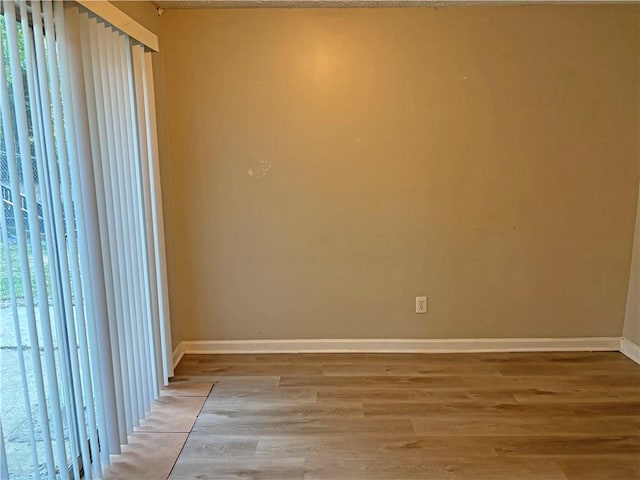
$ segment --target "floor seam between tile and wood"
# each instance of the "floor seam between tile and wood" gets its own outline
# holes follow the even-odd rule
[[[188,438],[188,434],[187,437],[181,447],[172,464],[171,469],[167,478],[169,478],[176,464],[178,459],[182,453],[186,444]],[[205,403],[206,403],[206,399],[205,401],[200,408],[197,413],[195,418],[194,419],[194,425],[197,418],[200,414]],[[204,384],[206,385],[210,385],[208,391],[209,389],[209,395],[213,385],[214,384]],[[208,395],[204,398],[208,398]],[[168,387],[171,388],[171,385]],[[193,427],[192,427],[190,431],[191,431]]]

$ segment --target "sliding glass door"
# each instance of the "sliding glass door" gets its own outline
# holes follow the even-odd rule
[[[70,337],[75,337],[74,310],[82,308],[82,293],[74,297],[68,254],[68,232],[75,231],[74,212],[61,202],[61,175],[66,173],[59,161],[59,142],[65,138],[56,138],[52,107],[54,100],[46,66],[54,64],[47,47],[55,46],[55,39],[43,37],[44,14],[36,14],[24,4],[18,6],[5,4],[0,20],[3,47],[0,62],[0,99],[2,108],[0,142],[0,187],[2,191],[2,207],[0,211],[0,364],[2,371],[0,390],[0,407],[5,445],[9,473],[12,478],[33,478],[36,471],[44,476],[65,478],[69,466],[79,476],[79,467],[75,461],[79,441],[76,424],[73,377],[79,375],[79,365],[71,360],[78,354],[70,350]]]
[[[1,0],[0,17],[0,249],[0,479],[100,477],[103,469],[147,412],[170,373],[166,285],[150,56],[141,45],[73,3]]]

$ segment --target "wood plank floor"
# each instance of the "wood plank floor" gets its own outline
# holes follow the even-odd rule
[[[640,366],[618,353],[564,353],[458,354],[283,354],[261,355],[186,355],[176,370],[175,381],[210,382],[215,384],[199,415],[169,478],[173,479],[247,479],[398,480],[402,479],[545,480],[640,480]]]

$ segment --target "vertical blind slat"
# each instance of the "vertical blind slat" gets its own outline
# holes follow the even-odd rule
[[[142,188],[143,180],[141,174],[141,157],[142,139],[137,135],[130,135],[130,147],[133,153],[133,161],[131,165],[132,181],[136,203],[135,215],[136,219],[136,240],[138,256],[138,268],[137,273],[140,285],[141,315],[141,324],[143,333],[144,357],[146,367],[147,411],[150,407],[156,396],[153,339],[150,327],[151,313],[146,242],[147,234],[145,226],[145,209]],[[135,97],[135,82],[128,80],[125,94],[127,103],[126,119],[129,132],[138,132]],[[123,60],[126,70],[126,78],[134,79],[132,47],[129,37],[125,37],[125,48],[122,52]]]
[[[122,250],[124,254],[124,261],[123,276],[127,290],[128,302],[128,311],[125,320],[131,330],[132,355],[130,359],[136,379],[136,394],[134,405],[135,425],[137,425],[144,414],[143,395],[143,379],[140,361],[140,349],[137,324],[138,315],[137,302],[138,297],[133,278],[132,239],[132,227],[130,219],[133,208],[129,200],[126,177],[123,172],[129,162],[129,157],[126,140],[126,127],[122,117],[121,92],[121,86],[118,73],[121,68],[117,61],[119,52],[118,45],[119,35],[108,28],[100,26],[100,34],[107,53],[108,62],[107,74],[109,81],[109,100],[113,107],[113,126],[111,142],[115,145],[116,155],[114,162],[116,169],[116,177],[119,188],[120,208],[119,223],[124,226]]]
[[[154,242],[155,263],[157,276],[154,280],[154,286],[158,291],[158,307],[161,338],[162,358],[164,373],[164,384],[168,385],[168,378],[174,375],[172,356],[172,345],[170,323],[170,315],[165,246],[164,228],[163,219],[162,192],[160,180],[160,175],[154,89],[152,60],[150,52],[144,52],[144,70],[145,109],[144,114],[146,119],[149,160],[149,176],[145,181],[150,185],[152,201],[153,229],[152,234]]]
[[[141,180],[144,215],[145,222],[143,228],[145,232],[146,248],[145,258],[146,262],[145,276],[148,288],[147,293],[149,313],[150,342],[152,349],[151,357],[154,369],[153,386],[154,398],[157,398],[160,386],[163,382],[163,375],[159,321],[158,300],[157,289],[152,287],[156,276],[154,244],[153,240],[152,209],[152,202],[149,182]],[[140,150],[140,170],[142,179],[149,179],[149,138],[147,134],[147,124],[145,112],[145,100],[144,49],[138,45],[134,45],[132,49],[132,63],[134,72],[137,126]]]
[[[136,161],[134,150],[131,121],[128,94],[128,65],[126,60],[125,51],[128,47],[128,42],[122,34],[112,35],[114,42],[114,56],[119,113],[121,125],[121,140],[123,147],[123,155],[121,164],[125,185],[125,193],[129,207],[127,211],[129,228],[129,250],[131,262],[130,269],[130,281],[133,286],[135,315],[133,319],[138,343],[137,348],[141,382],[140,386],[141,400],[140,417],[142,418],[150,406],[150,398],[148,386],[147,349],[144,332],[143,301],[143,294],[140,276],[140,264],[138,242],[140,235],[138,228],[138,217],[139,207],[136,195],[134,170]]]

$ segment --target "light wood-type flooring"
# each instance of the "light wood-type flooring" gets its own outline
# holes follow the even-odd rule
[[[257,355],[186,355],[176,369],[175,385],[209,381],[213,385],[170,474],[170,479],[286,479],[397,480],[403,479],[536,480],[640,480],[640,366],[618,353],[553,353],[419,354],[279,354]]]

